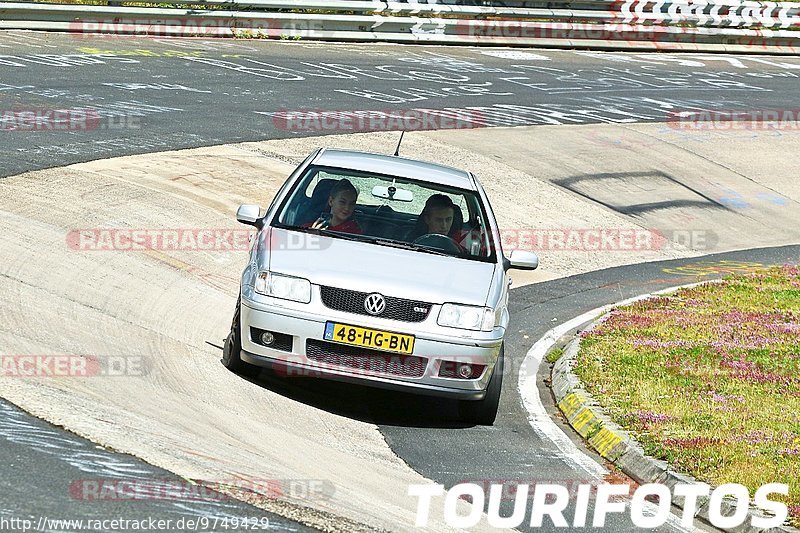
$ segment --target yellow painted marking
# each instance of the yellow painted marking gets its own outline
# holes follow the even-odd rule
[[[674,268],[664,268],[662,271],[669,274],[701,276],[723,273],[732,274],[736,274],[752,272],[764,267],[761,263],[724,260],[716,262],[704,262],[692,263]]]
[[[585,399],[580,393],[573,392],[564,397],[558,405],[567,418],[571,418],[573,414],[580,409],[585,401]]]
[[[573,427],[578,431],[578,433],[585,437],[587,436],[592,426],[590,423],[597,420],[594,414],[589,410],[589,409],[585,409],[579,413],[572,422]]]
[[[622,438],[604,426],[598,432],[590,441],[590,442],[601,455],[602,456],[608,458],[611,451],[616,445],[622,442]]]
[[[147,249],[142,251],[144,254],[152,257],[174,268],[181,270],[190,270],[191,266],[190,264],[157,250]]]
[[[194,56],[200,56],[207,55],[202,51],[195,51],[173,50],[157,51],[142,49],[138,49],[126,50],[122,49],[114,50],[106,50],[98,48],[86,47],[79,47],[78,51],[85,54],[94,55],[119,56],[155,57],[171,57]]]

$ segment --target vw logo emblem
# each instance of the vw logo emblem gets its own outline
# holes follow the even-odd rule
[[[365,309],[369,314],[374,315],[380,315],[385,309],[385,299],[381,294],[377,293],[372,293],[366,297],[364,304]]]

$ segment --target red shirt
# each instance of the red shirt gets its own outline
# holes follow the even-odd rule
[[[359,225],[353,218],[346,220],[340,224],[335,226],[330,226],[324,229],[332,231],[356,234],[361,234],[364,232]],[[302,225],[302,227],[307,228],[311,227],[317,221],[313,221]]]
[[[331,226],[327,228],[328,230],[349,233],[358,234],[362,234],[363,232],[358,223],[353,219],[349,219],[336,226]]]

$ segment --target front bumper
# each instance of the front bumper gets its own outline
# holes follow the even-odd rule
[[[272,368],[285,377],[316,377],[424,395],[474,400],[483,399],[501,347],[504,332],[500,327],[490,333],[452,332],[435,324],[438,308],[432,309],[429,317],[423,322],[409,323],[341,312],[314,303],[298,305],[295,309],[290,301],[254,301],[243,297],[241,310],[242,360],[255,365]],[[403,363],[383,365],[379,368],[361,365],[353,366],[345,356],[341,358],[341,364],[309,358],[307,352],[308,341],[328,343],[323,337],[326,321],[333,321],[368,328],[399,332],[416,336],[411,358],[424,366],[414,375],[403,375]],[[439,376],[441,365],[445,363],[460,362],[486,366],[483,373],[475,379],[463,379]],[[251,328],[289,335],[292,339],[281,349],[274,349],[254,341],[251,335]],[[404,357],[397,354],[385,353],[386,357],[400,360]],[[341,345],[329,344],[334,348]]]

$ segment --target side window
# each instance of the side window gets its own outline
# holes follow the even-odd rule
[[[469,213],[466,200],[462,195],[453,196],[455,195],[449,195],[460,212],[462,224],[468,222],[469,218]]]
[[[319,172],[312,172],[303,178],[303,182],[298,185],[288,202],[279,220],[280,223],[291,225],[301,225],[313,220],[319,214],[318,207],[313,206],[314,200],[313,193],[322,181]],[[317,195],[321,195],[321,189]]]
[[[313,159],[318,155],[319,151],[318,149],[304,159],[302,162],[281,186],[273,198],[265,213],[271,213],[276,204],[290,186],[292,182],[292,177],[295,175]]]

